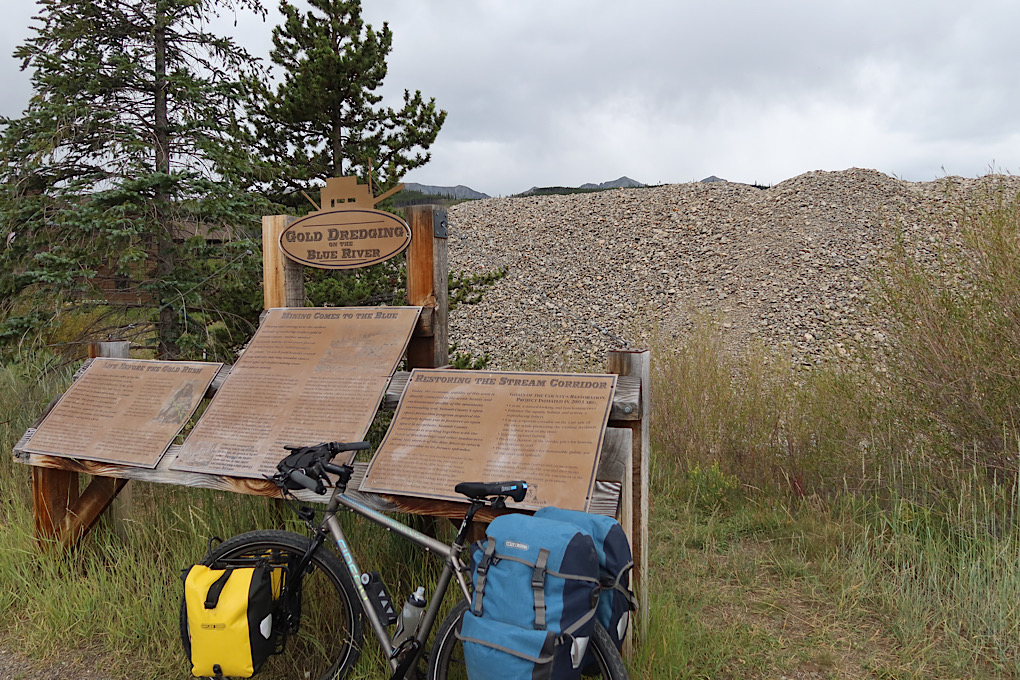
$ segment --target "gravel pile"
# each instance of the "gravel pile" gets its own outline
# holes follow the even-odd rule
[[[850,354],[862,343],[880,348],[886,341],[882,322],[866,313],[874,273],[900,233],[915,256],[933,262],[941,246],[958,237],[954,211],[965,201],[990,195],[996,188],[1020,191],[1020,178],[989,176],[977,179],[946,178],[926,183],[905,182],[872,170],[852,169],[839,172],[809,172],[767,189],[727,182],[695,183],[562,196],[483,199],[450,208],[450,270],[476,274],[506,267],[508,274],[485,292],[482,303],[457,307],[451,314],[451,339],[461,351],[491,355],[493,368],[513,368],[547,357],[565,357],[570,363],[600,365],[608,348],[645,346],[654,327],[672,335],[683,331],[700,311],[718,318],[731,345],[737,348],[753,337],[788,354],[793,363],[807,365]]]

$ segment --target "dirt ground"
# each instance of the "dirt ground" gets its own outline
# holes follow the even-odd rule
[[[65,660],[44,662],[33,660],[0,644],[0,680],[110,680],[110,676],[90,670],[95,664],[95,659],[80,655],[76,652],[69,652]]]

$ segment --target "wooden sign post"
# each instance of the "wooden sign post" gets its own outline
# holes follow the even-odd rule
[[[263,283],[264,293],[264,309],[304,306],[304,266],[286,257],[278,245],[282,232],[298,218],[288,215],[263,216],[262,221],[264,277]]]
[[[447,217],[445,209],[433,205],[409,206],[407,212],[412,234],[411,242],[407,254],[407,295],[409,304],[422,307],[422,321],[408,348],[408,368],[440,368],[449,362],[448,333],[448,274]]]
[[[642,606],[647,607],[648,581],[648,532],[650,453],[650,352],[646,350],[640,351],[618,350],[609,352],[607,363],[608,372],[637,379],[637,391],[630,404],[615,412],[609,426],[629,429],[631,433],[631,460],[624,473],[620,504],[620,521],[630,541],[635,564],[632,587]],[[641,636],[647,635],[647,616],[639,616]]]

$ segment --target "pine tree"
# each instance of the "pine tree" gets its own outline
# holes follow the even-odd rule
[[[304,13],[286,0],[281,0],[280,9],[285,21],[274,30],[271,60],[282,69],[282,79],[274,94],[269,92],[260,131],[266,155],[290,171],[284,190],[306,189],[328,177],[356,174],[366,183],[371,175],[376,194],[396,184],[405,173],[430,161],[429,149],[445,121],[446,112],[437,108],[434,97],[426,101],[419,90],[405,90],[401,108],[382,107],[382,96],[377,93],[387,74],[386,59],[392,48],[393,35],[386,22],[379,31],[362,21],[360,1],[308,0],[311,9]]]
[[[200,336],[213,317],[195,313],[208,310],[206,278],[222,280],[235,256],[212,258],[202,234],[256,224],[263,207],[248,190],[258,170],[250,157],[251,138],[242,115],[256,79],[255,60],[228,39],[208,34],[205,21],[220,8],[260,10],[257,0],[41,0],[33,36],[13,53],[32,74],[34,94],[20,119],[0,119],[0,234],[6,235],[6,247],[0,254],[0,302],[4,316],[0,338],[19,338],[50,323],[73,305],[80,313],[84,305],[118,312],[117,325],[133,321],[138,328],[156,327],[160,355],[176,356],[183,340]],[[246,244],[233,242],[243,255]]]

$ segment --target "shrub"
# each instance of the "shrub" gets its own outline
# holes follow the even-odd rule
[[[776,354],[758,345],[739,353],[727,349],[717,324],[702,318],[691,332],[670,345],[657,338],[653,352],[653,437],[660,454],[680,473],[716,465],[749,487],[784,487],[799,495],[837,490],[846,486],[848,478],[859,476],[862,453],[866,450],[876,411],[873,399],[859,374],[836,366],[819,367],[807,374],[796,372]]]
[[[740,490],[741,485],[738,479],[721,471],[717,461],[706,468],[697,463],[687,474],[687,490],[692,504],[701,511],[710,513],[728,507]]]
[[[943,245],[936,262],[926,262],[924,256],[901,242],[892,255],[882,289],[879,312],[889,318],[893,350],[888,359],[889,388],[895,395],[900,418],[927,443],[932,454],[951,455],[955,462],[972,461],[995,476],[1005,474],[1009,479],[1016,476],[1020,398],[1020,196],[994,191],[986,195],[973,195],[950,217],[959,225],[960,239]]]

